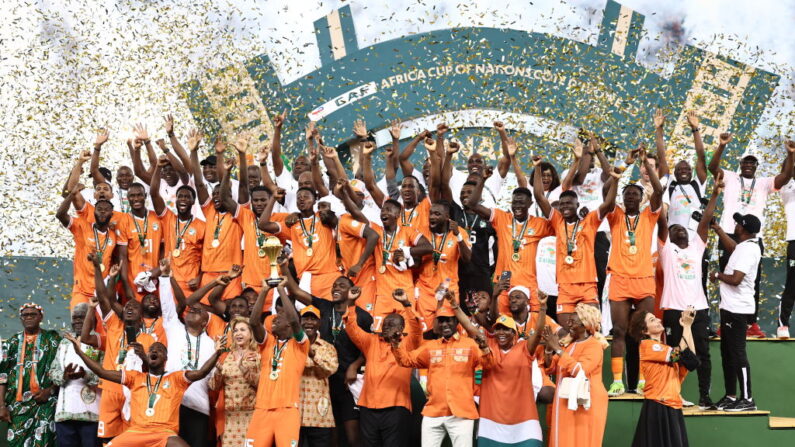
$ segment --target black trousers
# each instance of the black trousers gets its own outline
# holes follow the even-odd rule
[[[787,269],[785,286],[781,296],[779,322],[779,326],[788,326],[795,301],[795,241],[788,241],[787,250]]]
[[[606,272],[609,256],[610,243],[606,232],[600,231],[596,234],[594,249],[594,255],[596,266],[598,283],[597,281],[599,306],[602,307],[602,295],[606,279]]]
[[[740,383],[740,397],[750,399],[752,395],[751,386],[751,371],[746,350],[746,337],[747,325],[750,314],[737,314],[721,309],[720,313],[721,319],[720,327],[721,333],[721,353],[726,395],[737,395],[737,384]]]
[[[639,361],[639,342],[627,334],[625,335],[625,368],[627,379],[627,390],[636,390],[639,379],[640,368]]]
[[[705,397],[709,396],[711,384],[711,363],[709,351],[709,332],[710,320],[707,309],[696,311],[696,315],[692,327],[693,340],[695,345],[691,350],[694,348],[700,364],[697,370],[700,396]],[[665,310],[663,316],[663,322],[666,332],[666,343],[671,346],[678,346],[682,337],[683,329],[679,322],[682,311],[676,310]]]
[[[761,272],[761,260],[757,270],[757,274],[754,286],[755,291],[754,295],[755,307],[754,313],[749,316],[748,324],[753,324],[757,322],[758,308],[760,294]],[[723,272],[728,262],[731,253],[728,252],[719,240],[719,263],[720,271]],[[764,246],[760,237],[758,241],[761,251],[762,256],[764,256]],[[728,234],[734,241],[738,241],[738,237],[733,234]]]
[[[57,447],[98,447],[97,428],[98,422],[72,421],[55,422],[56,436]]]
[[[406,428],[410,423],[411,412],[404,407],[396,406],[382,409],[373,409],[360,407],[360,428],[362,436],[362,444],[367,447],[408,447],[409,432]]]
[[[557,321],[557,301],[558,297],[550,295],[547,300],[547,310],[546,315],[553,319],[553,320]]]
[[[186,443],[192,447],[209,447],[209,441],[210,437],[209,428],[209,416],[185,406],[181,405],[179,409],[179,435]]]
[[[332,427],[301,427],[300,430],[299,441],[298,445],[302,447],[330,447],[332,438]]]

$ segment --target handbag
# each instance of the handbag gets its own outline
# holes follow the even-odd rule
[[[563,378],[558,386],[558,396],[564,399],[568,399],[568,408],[574,412],[580,404],[586,409],[590,409],[590,381],[585,375],[581,368],[580,368],[576,376]]]

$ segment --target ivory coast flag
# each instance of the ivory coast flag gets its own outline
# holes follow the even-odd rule
[[[542,430],[538,420],[529,420],[514,424],[502,424],[491,420],[487,418],[481,417],[479,421],[478,432],[478,447],[543,447]]]

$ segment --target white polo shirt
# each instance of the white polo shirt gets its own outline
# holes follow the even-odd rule
[[[733,218],[734,213],[751,214],[759,218],[761,225],[759,236],[764,232],[765,224],[764,212],[768,196],[776,190],[774,186],[774,177],[756,177],[752,179],[741,178],[739,173],[723,170],[725,187],[723,195],[724,208],[720,222],[721,227],[726,233],[734,234],[735,222]]]
[[[719,308],[736,314],[753,314],[755,310],[754,296],[755,292],[754,284],[756,279],[758,267],[761,260],[761,251],[756,237],[737,244],[727,263],[723,273],[730,276],[737,270],[746,274],[738,286],[732,286],[720,280],[719,287],[721,299]]]

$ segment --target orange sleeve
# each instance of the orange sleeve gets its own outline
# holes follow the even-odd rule
[[[345,330],[351,340],[362,352],[366,353],[369,347],[371,334],[369,334],[360,328],[356,319],[356,313],[354,308],[349,307],[343,317],[345,324]]]
[[[584,226],[588,228],[596,229],[600,226],[602,221],[599,217],[599,213],[598,209],[593,211],[589,212],[586,216],[584,220]]]
[[[403,343],[397,348],[392,347],[392,351],[398,364],[405,367],[414,368],[428,368],[430,364],[430,356],[427,348],[427,344],[414,350],[409,350]]]
[[[673,348],[663,343],[652,340],[643,340],[640,345],[639,350],[640,360],[657,363],[670,363],[671,359],[671,355]]]
[[[361,238],[363,237],[364,229],[367,225],[354,219],[348,214],[341,216],[339,221],[338,228],[338,232],[354,237]]]
[[[137,383],[143,380],[144,373],[138,371],[122,369],[122,379],[121,381],[123,385],[130,389],[133,389]]]
[[[583,350],[579,355],[577,360],[565,352],[559,356],[559,366],[563,376],[575,376],[578,368],[582,368],[585,374],[589,376],[596,373],[600,373],[601,363],[603,355],[601,347],[598,343],[590,343],[583,346]]]

